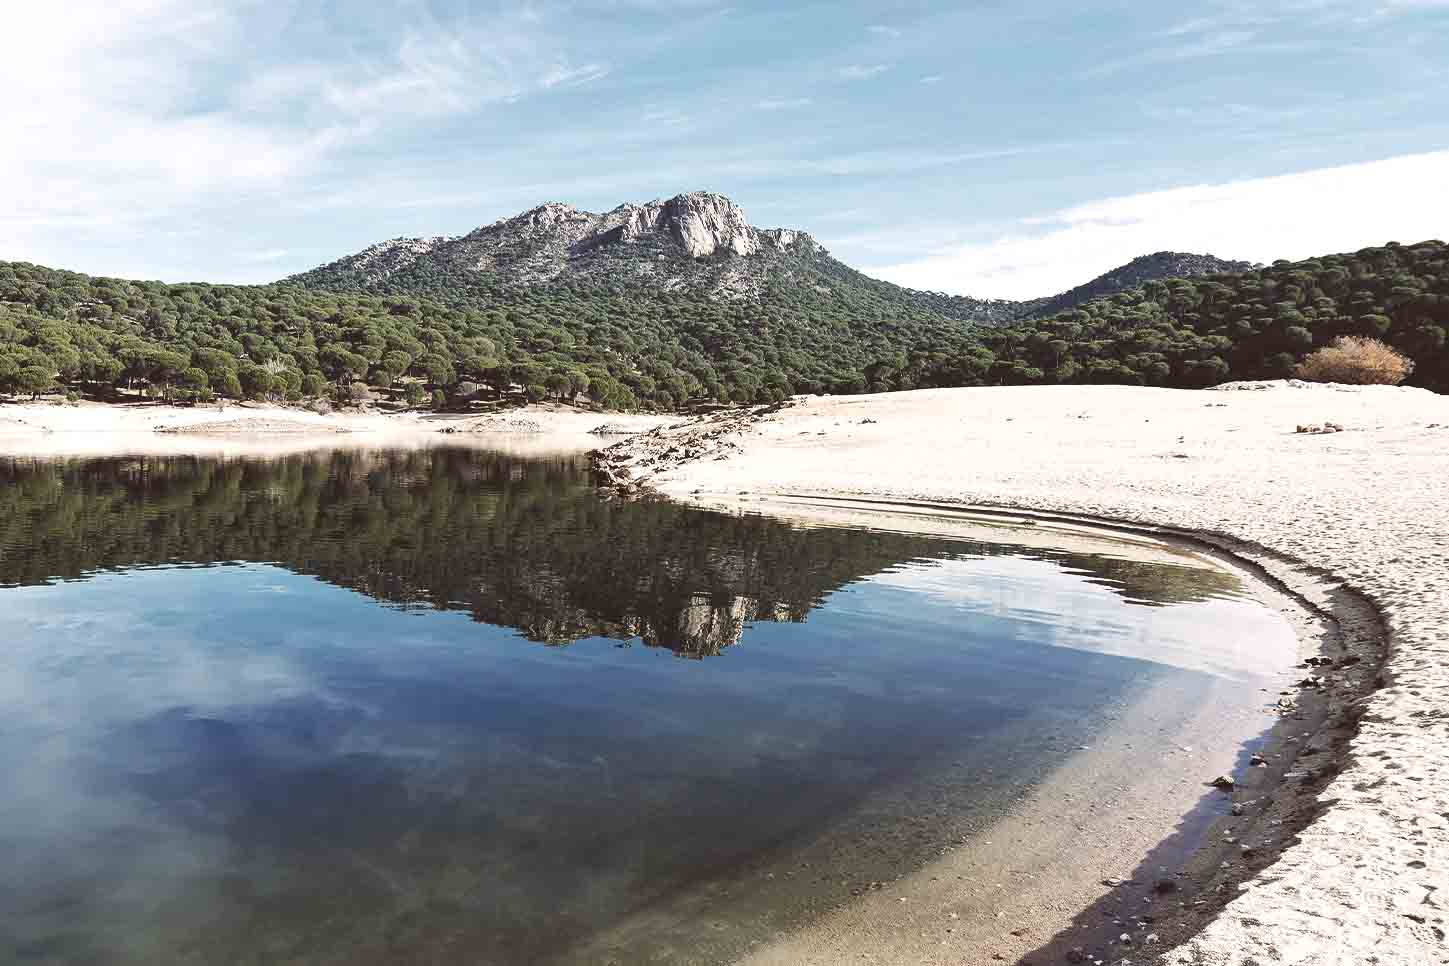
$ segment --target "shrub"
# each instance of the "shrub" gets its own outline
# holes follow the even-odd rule
[[[1311,381],[1366,385],[1399,385],[1413,371],[1413,362],[1405,355],[1376,339],[1349,336],[1339,338],[1330,346],[1316,351],[1305,358],[1296,369],[1300,378]]]

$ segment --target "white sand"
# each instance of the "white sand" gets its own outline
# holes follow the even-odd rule
[[[1449,963],[1443,903],[1449,903],[1449,554],[1449,398],[1409,389],[1275,385],[1253,391],[1180,391],[1122,387],[1048,387],[920,391],[876,396],[814,398],[768,415],[635,437],[610,453],[614,468],[674,496],[740,507],[764,495],[800,494],[1011,506],[1105,517],[1214,534],[1267,552],[1251,555],[1274,576],[1311,599],[1326,600],[1340,579],[1380,606],[1389,630],[1387,685],[1369,698],[1344,768],[1323,790],[1324,813],[1201,932],[1169,953],[1122,951],[1133,962],[1240,964]],[[884,903],[866,901],[758,956],[758,962],[962,962],[928,950]],[[1295,426],[1340,423],[1343,433],[1295,434]],[[1142,842],[1122,841],[1120,849],[1141,851]]]
[[[590,432],[604,423],[638,432],[678,421],[675,417],[647,415],[606,415],[554,405],[531,406],[491,417],[415,412],[396,414],[351,411],[321,415],[299,407],[247,403],[185,407],[151,404],[43,403],[0,403],[0,453],[35,456],[77,456],[119,454],[205,453],[223,455],[266,455],[323,447],[405,447],[441,445],[502,447],[523,454],[585,451],[605,444],[605,439]],[[480,420],[493,420],[497,430],[485,434],[477,427]],[[536,426],[527,433],[508,432],[510,426]]]

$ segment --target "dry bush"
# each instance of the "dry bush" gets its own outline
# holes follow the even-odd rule
[[[1305,358],[1296,369],[1298,377],[1308,381],[1366,385],[1398,385],[1412,373],[1414,362],[1409,358],[1381,341],[1369,338],[1348,336],[1336,339],[1332,346],[1317,350]]]

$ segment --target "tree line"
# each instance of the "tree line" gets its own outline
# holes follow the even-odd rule
[[[705,402],[773,402],[797,393],[851,393],[948,386],[1093,382],[1201,388],[1228,380],[1287,377],[1306,355],[1346,335],[1380,338],[1415,361],[1411,384],[1449,392],[1449,246],[1433,240],[1415,245],[1396,244],[1227,275],[1155,281],[1045,318],[990,325],[965,321],[964,302],[910,292],[846,271],[808,283],[783,273],[770,279],[758,298],[727,300],[696,292],[591,284],[518,287],[493,277],[400,279],[381,291],[329,291],[288,284],[252,286],[181,284],[101,278],[24,263],[0,263],[0,392],[33,396],[58,391],[104,398],[141,394],[167,399],[351,400],[370,388],[412,405],[442,405],[478,394],[591,402],[607,409],[674,409]]]

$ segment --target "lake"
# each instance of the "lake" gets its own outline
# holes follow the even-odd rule
[[[1054,546],[1045,527],[988,541],[798,524],[654,501],[618,502],[597,495],[582,457],[525,458],[471,449],[318,452],[273,459],[157,457],[0,461],[0,771],[0,961],[25,963],[449,963],[720,962],[910,870],[988,825],[1150,689],[1170,688],[1185,711],[1237,681],[1247,708],[1268,676],[1293,660],[1294,634],[1280,615],[1248,596],[1236,575],[1184,550],[1135,553],[1106,539],[1087,550],[1078,536]]]

